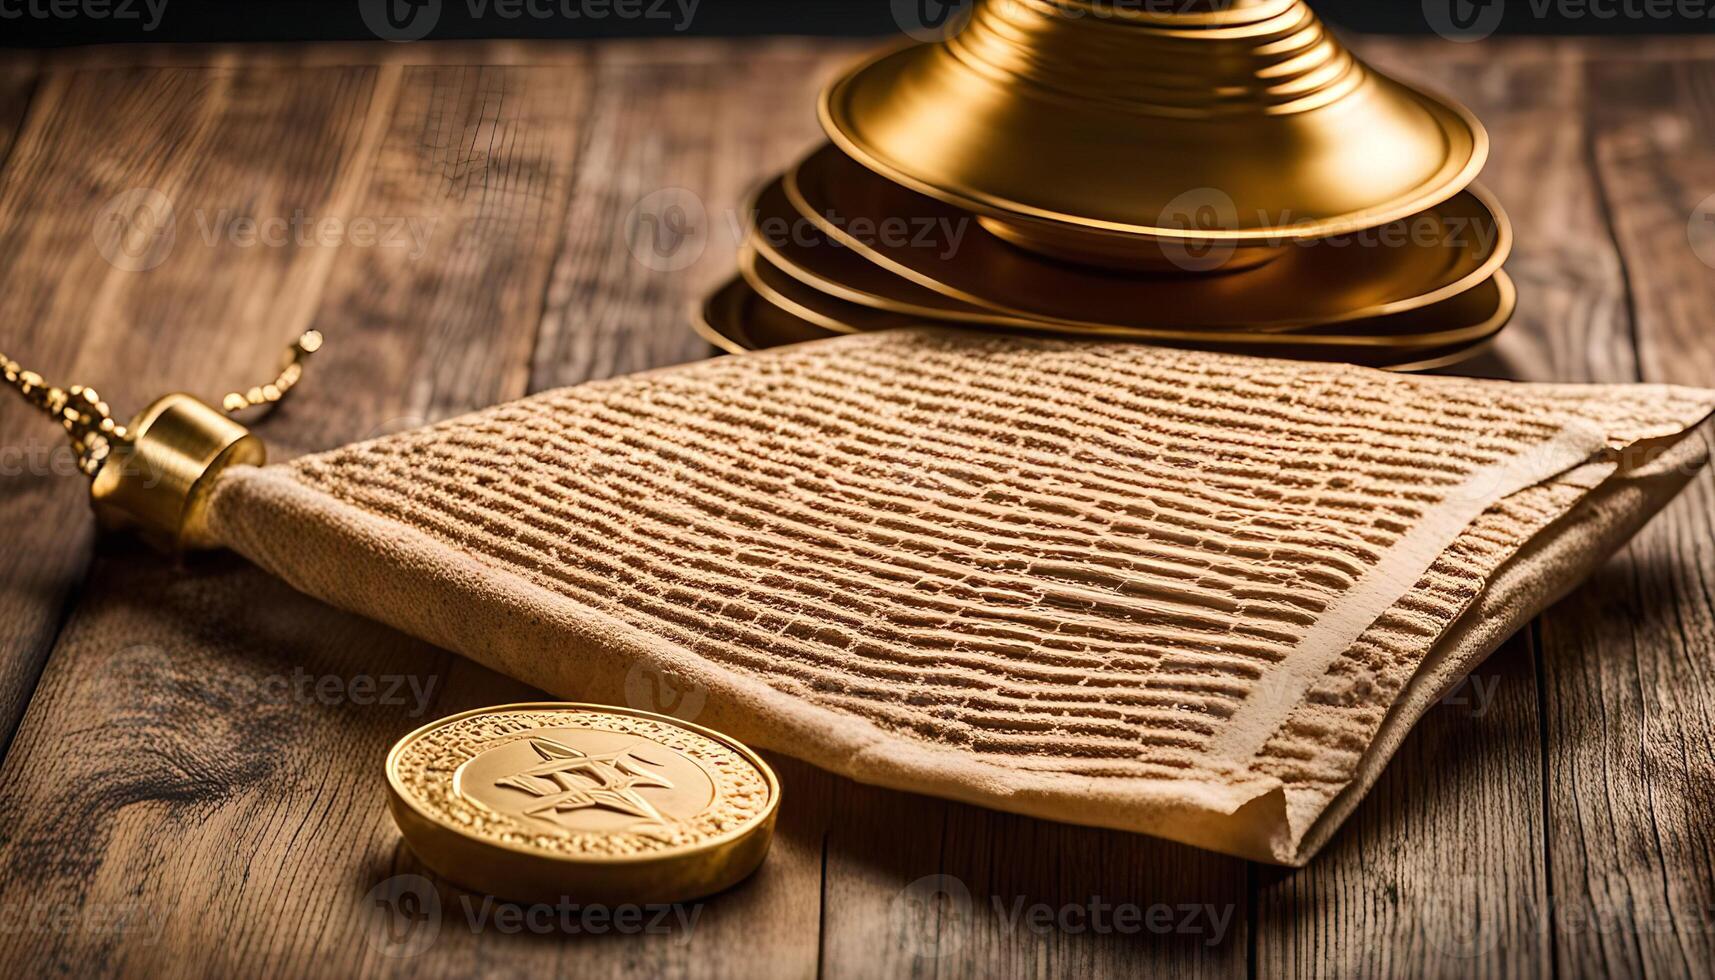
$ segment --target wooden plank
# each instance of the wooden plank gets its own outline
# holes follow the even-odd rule
[[[0,640],[0,754],[2,758],[64,612],[64,601],[85,572],[83,533],[66,530],[64,521],[40,521],[41,516],[54,514],[55,480],[55,434],[8,394],[0,403],[0,522],[12,529],[8,547],[0,552],[0,618],[10,626]],[[40,78],[34,58],[0,69],[0,181]],[[27,337],[34,332],[28,324],[18,323],[0,341],[0,351],[12,357],[22,357]],[[64,470],[70,456],[59,454],[60,469]]]
[[[42,73],[35,57],[31,56],[0,63],[0,164],[9,156],[34,91]]]
[[[1715,907],[1715,830],[1706,818],[1715,804],[1715,512],[1715,481],[1707,471],[1592,584],[1548,616],[1543,630],[1551,813],[1547,848],[1565,927],[1555,931],[1559,960],[1615,975],[1692,975],[1706,971],[1715,954],[1710,918]],[[1704,61],[1648,64],[1595,61],[1587,72],[1587,88],[1605,95],[1592,103],[1591,159],[1600,182],[1613,239],[1623,257],[1641,380],[1709,385],[1715,377],[1715,347],[1708,328],[1715,290],[1715,225],[1710,224],[1715,110],[1715,63]]]
[[[1593,107],[1592,160],[1603,191],[1616,244],[1625,261],[1640,358],[1639,377],[1647,381],[1709,386],[1715,376],[1715,346],[1708,323],[1715,292],[1715,139],[1715,51],[1707,60],[1638,65],[1601,60],[1591,63],[1588,83],[1592,90],[1611,93]]]
[[[427,274],[411,280],[411,269],[378,267],[389,255],[341,256],[340,273],[324,298],[316,324],[330,333],[330,344],[296,402],[270,423],[268,435],[275,444],[302,447],[354,438],[468,407],[445,400],[469,399],[472,406],[516,394],[497,389],[519,383],[525,345],[514,343],[506,355],[507,337],[483,334],[483,322],[519,322],[514,303],[485,301],[477,285],[512,269],[515,279],[528,279],[536,256],[542,273],[551,254],[551,236],[532,228],[528,247],[516,233],[518,256],[499,254],[472,270],[450,255],[430,261],[446,281]],[[799,764],[779,761],[787,791],[796,802],[783,816],[777,850],[764,872],[737,892],[708,907],[691,938],[680,933],[643,947],[606,942],[580,951],[579,970],[600,975],[642,962],[683,970],[689,962],[754,969],[758,935],[774,938],[766,972],[797,976],[814,970],[821,859],[821,795],[806,786],[830,778]],[[422,871],[400,847],[381,807],[374,769],[390,741],[422,719],[392,710],[392,725],[365,727],[344,713],[293,727],[304,746],[282,751],[287,765],[320,765],[324,790],[311,799],[280,801],[259,790],[236,790],[221,812],[267,806],[270,826],[292,823],[312,829],[318,850],[333,855],[328,874],[357,865],[375,870],[374,879]],[[528,697],[519,687],[402,638],[278,595],[278,587],[237,570],[220,570],[242,582],[223,593],[213,584],[192,583],[196,604],[219,607],[230,623],[212,635],[244,634],[245,616],[235,609],[246,589],[263,593],[307,622],[295,631],[324,638],[308,671],[350,676],[355,668],[404,676],[407,664],[421,686],[438,677],[458,689],[457,701],[437,700],[435,712]],[[266,921],[239,932],[253,950],[261,950],[275,967],[290,973],[328,967],[329,936],[359,941],[372,923],[363,888],[348,888],[350,875],[335,883],[319,879],[294,887],[278,901],[303,903],[309,895],[327,919],[299,925],[315,940],[275,935]],[[559,956],[531,936],[509,938],[488,926],[480,936],[470,931],[463,894],[448,888],[443,906],[446,928],[435,943],[435,962],[451,975],[473,971],[497,954],[522,967],[555,969]],[[402,111],[424,119],[395,125],[375,167],[374,186],[409,184],[413,175],[503,171],[528,173],[530,160],[491,161],[483,167],[447,150],[444,138],[422,140],[430,113]],[[389,386],[376,365],[396,363],[407,367],[462,363],[463,378]],[[244,689],[261,666],[230,663],[230,648],[186,655],[198,673],[233,674],[228,683]],[[356,814],[355,822],[323,827],[323,816],[299,811],[346,793],[364,793],[373,810]],[[248,841],[271,879],[290,858],[260,837]],[[560,112],[587,101],[531,79],[531,87]],[[422,971],[424,962],[389,960],[385,942],[371,950],[374,968]],[[91,594],[137,590],[129,582],[158,583],[159,570],[142,569],[125,585],[98,582]],[[408,74],[399,84],[401,94],[450,88],[445,79],[414,79]],[[418,144],[442,148],[426,163],[413,164],[400,149]],[[406,305],[400,309],[370,284],[400,281]],[[274,676],[308,656],[296,650],[284,660],[273,658]],[[634,89],[614,88],[589,104],[630,97]],[[487,193],[485,200],[530,199],[531,195]],[[159,954],[139,961],[152,968],[172,958]],[[360,322],[369,326],[359,337],[340,327]],[[571,147],[561,146],[554,158],[572,160]],[[192,841],[191,848],[212,849],[212,842]],[[349,661],[322,657],[330,649]],[[148,605],[163,605],[157,594]]]
[[[955,976],[1201,977],[1246,975],[1250,932],[1245,862],[1134,834],[1065,825],[840,781],[828,837],[824,960],[833,975],[862,977]]]
[[[203,559],[176,573],[155,557],[114,543],[96,564],[88,590],[60,638],[14,749],[0,769],[0,906],[20,908],[23,925],[0,934],[0,961],[56,972],[322,974],[339,971],[476,973],[492,954],[510,958],[519,970],[555,969],[571,953],[531,935],[505,935],[489,919],[472,932],[452,891],[433,958],[403,959],[369,890],[398,873],[419,873],[386,813],[379,765],[390,742],[438,712],[530,696],[525,688],[382,628],[326,609],[230,558]],[[556,231],[564,213],[587,79],[580,69],[385,68],[355,70],[357,111],[314,114],[352,121],[330,139],[298,107],[323,70],[261,72],[238,133],[214,132],[222,147],[203,147],[196,178],[216,188],[241,178],[256,214],[288,214],[298,200],[346,221],[354,237],[288,245],[276,250],[316,276],[254,267],[218,247],[219,267],[199,269],[206,290],[248,298],[252,315],[223,322],[160,317],[153,340],[165,349],[136,373],[152,387],[201,353],[230,373],[251,348],[274,348],[308,322],[330,337],[299,392],[265,428],[276,447],[325,446],[415,419],[439,417],[521,394]],[[435,230],[424,241],[358,240],[356,220],[414,219]],[[168,306],[153,290],[139,289],[107,307],[114,316]],[[328,195],[306,199],[299,167],[338,174]],[[143,135],[116,125],[105,134],[123,156]]]
[[[657,59],[639,58],[635,49],[603,47],[596,69],[602,92],[612,93],[593,108],[595,119],[581,148],[577,191],[546,307],[533,384],[538,389],[706,357],[711,348],[687,328],[690,308],[710,289],[735,273],[745,197],[772,172],[778,172],[817,140],[816,92],[833,71],[862,49],[846,45],[818,45],[790,49],[771,57],[712,52],[708,47],[666,50]]]
[[[1381,65],[1445,91],[1469,106],[1487,126],[1493,142],[1490,162],[1480,178],[1498,197],[1514,223],[1516,246],[1507,268],[1520,289],[1519,308],[1484,373],[1535,381],[1629,380],[1635,364],[1623,269],[1608,230],[1600,189],[1591,173],[1586,118],[1589,105],[1612,94],[1587,88],[1582,66],[1588,46],[1577,39],[1532,39],[1465,45],[1425,41],[1375,46]]]
[[[343,67],[305,74],[294,91],[281,91],[279,75],[256,71],[195,69],[53,72],[43,78],[0,182],[0,248],[9,259],[0,270],[0,320],[7,324],[6,353],[60,383],[83,382],[97,387],[122,416],[177,385],[216,396],[229,385],[252,382],[274,367],[288,335],[266,329],[273,303],[314,286],[315,269],[289,250],[206,244],[198,223],[227,208],[278,214],[284,202],[316,212],[332,193],[335,169],[318,158],[354,139],[372,72]],[[9,393],[0,402],[0,443],[19,458],[0,478],[0,518],[17,544],[0,554],[0,610],[17,626],[0,639],[0,746],[10,740],[72,590],[83,575],[91,537],[86,481],[77,472],[60,432]],[[172,237],[132,255],[113,230],[139,217],[135,207],[153,200],[173,205]],[[23,89],[12,83],[0,103],[9,133],[20,113]]]
[[[1551,911],[1564,895],[1543,851],[1545,800],[1541,701],[1558,697],[1535,662],[1560,655],[1554,648],[1537,655],[1523,634],[1497,652],[1462,690],[1462,703],[1440,705],[1421,721],[1349,824],[1312,866],[1294,874],[1260,876],[1258,969],[1266,975],[1545,975],[1554,967]],[[1429,42],[1376,42],[1361,49],[1380,66],[1447,91],[1475,110],[1494,138],[1493,157],[1482,178],[1513,217],[1518,245],[1508,268],[1520,286],[1520,310],[1495,351],[1475,372],[1528,380],[1585,380],[1627,372],[1634,363],[1624,277],[1588,161],[1586,108],[1603,90],[1585,88],[1582,42],[1536,40],[1460,46]]]

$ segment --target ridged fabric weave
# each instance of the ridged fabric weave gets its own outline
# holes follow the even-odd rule
[[[1678,438],[1715,408],[1715,392],[1652,386],[1547,386],[1392,375],[1358,368],[1156,349],[923,330],[850,337],[555,391],[439,425],[264,469],[232,471],[214,497],[214,528],[233,547],[307,591],[440,643],[561,696],[625,703],[627,681],[644,664],[707,692],[700,722],[860,779],[1062,820],[1134,829],[1272,862],[1305,862],[1360,797],[1410,724],[1451,682],[1620,544],[1704,462],[1704,440]]]

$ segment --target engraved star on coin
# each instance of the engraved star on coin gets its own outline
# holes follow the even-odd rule
[[[606,809],[657,823],[667,822],[654,805],[637,793],[638,788],[654,787],[672,789],[673,783],[661,775],[641,767],[649,761],[635,754],[636,747],[598,754],[587,753],[544,737],[529,738],[529,745],[542,760],[541,764],[495,781],[495,785],[521,791],[537,799],[520,810],[525,815],[551,821],[553,815],[594,807]]]

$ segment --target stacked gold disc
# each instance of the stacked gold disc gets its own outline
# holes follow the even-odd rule
[[[1111,337],[1418,370],[1472,355],[1497,335],[1512,313],[1516,293],[1502,269],[1512,233],[1500,206],[1473,180],[1487,158],[1487,135],[1469,113],[1365,67],[1332,38],[1302,0],[1178,0],[1169,14],[1107,0],[977,0],[967,24],[943,41],[893,50],[860,65],[827,88],[820,107],[827,143],[759,192],[751,208],[740,276],[708,298],[698,327],[717,345],[736,352],[849,332],[931,323]]]

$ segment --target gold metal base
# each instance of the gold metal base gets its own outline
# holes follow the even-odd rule
[[[1468,110],[1374,72],[1348,52],[1301,0],[1228,0],[1153,12],[1088,0],[975,0],[968,21],[942,41],[888,51],[867,59],[824,90],[820,118],[829,141],[758,192],[750,208],[739,278],[708,298],[696,328],[719,347],[737,351],[866,331],[939,324],[1351,362],[1407,371],[1441,367],[1473,354],[1503,330],[1516,304],[1513,282],[1501,271],[1512,247],[1512,227],[1499,205],[1474,179],[1488,156],[1488,136]]]
[[[808,322],[766,302],[739,276],[712,292],[692,313],[691,326],[697,334],[716,348],[728,354],[743,354],[755,351],[832,338],[844,334]]]
[[[1421,327],[1439,323],[1448,329],[1390,337],[1385,329],[1368,327],[1346,336],[1281,334],[1208,338],[1195,335],[1149,339],[1157,344],[1230,353],[1303,360],[1337,361],[1396,371],[1422,371],[1453,365],[1480,354],[1503,330],[1516,308],[1516,289],[1504,271],[1467,295],[1450,300],[1446,308],[1401,315]],[[858,330],[839,316],[850,307],[833,307],[826,296],[809,306],[778,293],[764,295],[739,276],[711,294],[691,318],[696,332],[722,351],[738,354],[841,336]],[[929,319],[886,315],[870,309],[864,323],[867,330],[953,324]],[[1041,326],[1008,331],[1047,336],[1066,336]]]
[[[1251,245],[1202,243],[1200,250],[1215,257],[1212,261],[1196,263],[1198,269],[1186,269],[1187,243],[1168,241],[1150,237],[1095,233],[1053,222],[979,215],[976,221],[990,234],[1018,248],[1052,259],[1109,270],[1167,275],[1238,272],[1259,267],[1285,254],[1290,246],[1282,243]]]
[[[976,312],[967,317],[949,316],[932,309],[854,301],[828,289],[751,248],[740,250],[740,275],[764,302],[816,327],[836,333],[866,332],[924,323],[943,323],[1039,333],[1053,333],[1150,342],[1253,350],[1327,348],[1329,358],[1337,358],[1342,350],[1369,348],[1405,352],[1469,343],[1493,335],[1506,324],[1514,305],[1515,289],[1503,271],[1473,288],[1430,307],[1356,321],[1347,321],[1290,333],[1234,330],[1112,329],[1096,330]]]
[[[752,211],[754,233],[793,261],[836,263],[847,270],[860,260],[967,306],[1018,318],[1092,328],[1290,330],[1372,318],[1430,306],[1486,281],[1503,265],[1512,247],[1511,223],[1489,193],[1476,185],[1427,212],[1352,236],[1285,245],[1274,260],[1255,268],[1216,275],[1157,275],[1113,272],[1040,257],[998,239],[969,214],[874,176],[831,147],[822,147],[786,173],[779,188],[765,188]],[[774,239],[773,228],[807,226],[825,242],[800,233]],[[1181,258],[1191,265],[1213,253],[1197,251]]]

